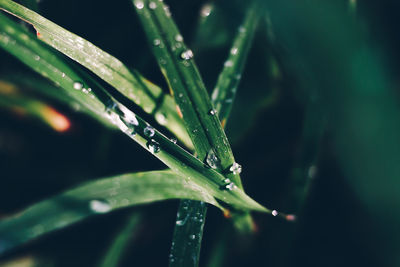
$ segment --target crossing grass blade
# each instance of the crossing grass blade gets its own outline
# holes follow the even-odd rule
[[[61,88],[74,99],[95,113],[104,120],[113,124],[128,136],[154,155],[160,160],[173,170],[186,179],[202,176],[206,180],[204,184],[210,190],[221,193],[225,195],[235,195],[242,196],[227,204],[231,204],[242,208],[248,204],[255,207],[260,210],[264,211],[264,208],[252,200],[241,190],[221,190],[224,184],[225,177],[221,174],[212,169],[208,168],[199,160],[174,143],[174,141],[166,137],[149,124],[116,100],[98,84],[88,81],[94,85],[90,91],[87,86],[86,81],[55,55],[51,52],[50,48],[35,39],[30,38],[21,26],[13,22],[4,15],[0,13],[0,46],[10,53],[14,55],[24,63],[55,82],[59,82]],[[80,90],[76,90],[77,85],[76,80],[83,81],[78,84]],[[223,198],[222,202],[227,202]]]
[[[238,174],[229,173],[229,169],[235,161],[228,141],[218,119],[198,70],[193,60],[193,54],[191,50],[187,48],[177,27],[172,19],[167,6],[162,2],[134,0],[133,4],[147,36],[148,41],[157,60],[158,64],[168,83],[182,114],[186,128],[194,146],[198,157],[206,162],[212,161],[211,167],[226,174],[237,186],[241,187],[241,182]]]
[[[148,81],[136,71],[130,72],[122,62],[105,52],[86,40],[66,30],[34,12],[10,0],[0,0],[0,9],[12,14],[33,25],[37,32],[38,38],[67,56],[86,67],[105,81],[114,87],[126,97],[134,102],[146,112],[153,115],[158,123],[165,126],[181,140],[186,146],[191,147],[191,143],[176,111],[174,102],[170,95],[163,93],[162,89]]]
[[[225,175],[227,188],[236,187],[243,188],[239,175],[240,171],[232,171],[234,167],[240,167],[235,161],[228,141],[222,128],[215,109],[214,109],[198,70],[193,60],[193,52],[187,48],[179,31],[171,17],[168,7],[161,2],[134,0],[133,4],[147,36],[148,41],[157,60],[160,68],[166,79],[182,114],[187,129],[198,157],[208,164],[212,168]],[[184,227],[175,227],[171,251],[170,266],[197,266],[201,243],[202,231],[204,224],[204,220],[200,223],[188,224]],[[198,213],[205,219],[206,210],[199,203],[191,202],[185,210],[186,204],[181,202],[178,212],[177,222],[180,221],[180,216],[187,216],[194,219]],[[197,237],[195,241],[190,239],[193,235]],[[249,223],[249,220],[244,220],[243,223]]]
[[[235,198],[218,189],[211,191],[204,181],[206,177],[194,177],[190,180],[183,179],[171,170],[129,174],[100,179],[93,182],[89,182],[76,188],[47,199],[33,205],[13,216],[0,220],[0,255],[19,245],[53,231],[64,228],[95,214],[104,214],[120,208],[149,203],[170,199],[177,199],[181,198],[198,200],[206,202],[220,208],[224,209],[216,199],[228,201]]]
[[[260,17],[260,12],[259,7],[255,5],[250,8],[247,12],[243,23],[239,28],[228,57],[225,62],[224,67],[218,78],[218,80],[212,94],[212,102],[219,115],[223,127],[224,127],[229,116],[236,94],[247,57],[249,51],[251,47],[252,42]]]

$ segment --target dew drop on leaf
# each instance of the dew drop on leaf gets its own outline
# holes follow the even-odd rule
[[[231,191],[232,190],[236,188],[236,185],[232,182],[228,184],[225,186],[226,189]]]
[[[135,4],[136,8],[141,9],[143,9],[144,5],[143,1],[139,0],[134,2],[136,3]]]
[[[159,143],[152,139],[153,140],[148,141],[147,144],[146,144],[151,153],[156,153],[160,152],[160,147]]]
[[[83,87],[83,83],[79,82],[74,82],[73,87],[73,88],[77,90],[81,90]]]
[[[149,4],[149,8],[154,10],[155,9],[157,8],[157,4],[154,2],[150,2]]]
[[[153,43],[155,46],[159,46],[161,43],[160,39],[154,39]]]
[[[217,169],[217,165],[219,161],[219,160],[215,154],[214,150],[211,149],[207,154],[205,162],[206,162],[207,166],[208,166],[213,169]]]
[[[278,215],[278,211],[276,210],[272,210],[271,214],[274,216],[277,216]]]
[[[235,174],[240,174],[242,171],[242,166],[239,164],[235,162],[236,163],[233,163],[229,170],[234,174],[237,175]]]
[[[154,136],[155,135],[155,131],[153,127],[149,126],[146,126],[143,131],[144,135],[150,138]]]
[[[102,200],[91,200],[89,204],[91,210],[97,213],[105,213],[111,210],[111,207],[106,201]]]
[[[192,59],[194,55],[192,51],[189,49],[190,50],[185,50],[185,51],[181,53],[181,58],[185,60],[187,60]]]
[[[182,35],[178,34],[175,36],[175,40],[178,42],[182,42],[183,40],[183,39]]]
[[[212,115],[216,115],[217,113],[218,112],[214,109],[213,109],[209,111],[209,114]]]

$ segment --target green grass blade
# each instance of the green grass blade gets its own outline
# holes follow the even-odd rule
[[[254,6],[247,11],[243,24],[239,28],[228,57],[225,62],[224,67],[218,78],[218,80],[212,94],[212,102],[218,113],[223,127],[225,125],[230,113],[245,64],[249,50],[250,50],[254,34],[256,30],[260,15],[259,6]]]
[[[174,232],[169,259],[170,266],[197,266],[199,262],[199,257],[203,232],[207,207],[204,202],[196,201],[186,199],[181,201],[178,210],[175,229]]]
[[[126,223],[122,229],[118,234],[111,244],[111,245],[101,262],[98,266],[101,267],[118,267],[122,257],[129,242],[133,239],[137,232],[137,229],[141,221],[142,216],[138,213],[133,213],[135,214],[129,216]]]
[[[133,3],[147,36],[149,43],[161,69],[175,97],[175,100],[179,107],[184,119],[185,124],[197,154],[199,158],[209,163],[210,167],[226,174],[237,186],[241,187],[241,183],[239,175],[228,172],[234,161],[234,157],[224,132],[221,126],[217,115],[212,105],[206,89],[193,59],[192,51],[187,48],[183,41],[183,39],[163,2],[159,2],[136,0]]]
[[[55,82],[60,84],[61,88],[73,98],[81,103],[105,120],[109,121],[116,126],[128,136],[154,155],[173,170],[186,179],[191,179],[191,177],[203,177],[207,182],[203,184],[210,190],[221,194],[221,200],[230,204],[246,209],[248,204],[259,210],[266,211],[262,207],[247,196],[243,191],[238,188],[232,188],[235,190],[225,190],[225,177],[221,174],[212,169],[206,167],[203,162],[197,159],[152,127],[145,121],[114,99],[101,87],[96,84],[89,92],[87,84],[79,82],[79,90],[77,90],[77,81],[82,81],[82,77],[80,76],[61,60],[52,53],[47,46],[34,39],[29,38],[28,34],[22,31],[22,27],[9,20],[5,15],[0,14],[0,46],[15,56],[27,65]],[[224,196],[227,200],[231,199],[230,203],[225,200]],[[232,198],[228,196],[237,196]]]
[[[166,170],[122,175],[98,180],[88,183],[35,204],[13,216],[0,221],[0,254],[5,252],[23,243],[55,230],[63,228],[93,215],[107,213],[120,208],[163,200],[180,198],[200,200],[209,203],[218,207],[223,208],[215,199],[223,197],[222,190],[209,190],[202,180],[206,179],[205,177],[201,178],[183,179],[170,170]]]
[[[91,92],[89,92],[87,81],[84,80],[82,76],[75,71],[47,46],[38,41],[23,27],[13,21],[0,12],[0,47],[14,56],[38,73],[52,81],[58,86],[57,91],[50,93],[52,94],[58,91],[62,91],[79,104],[79,108],[104,123],[109,124],[102,114],[104,113],[104,104]]]
[[[173,99],[168,95],[163,93],[161,89],[145,79],[137,72],[131,72],[120,61],[84,39],[66,30],[34,12],[10,0],[0,0],[0,8],[16,16],[33,25],[37,31],[40,39],[50,45],[57,50],[86,67],[105,81],[114,87],[125,96],[133,101],[146,112],[154,115],[157,122],[166,127],[190,148],[191,143],[182,124],[182,122],[177,113]]]

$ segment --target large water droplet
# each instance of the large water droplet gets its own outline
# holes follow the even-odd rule
[[[144,135],[150,138],[154,136],[155,135],[155,131],[153,127],[149,126],[146,126],[143,131]]]
[[[274,216],[277,216],[278,215],[278,211],[276,210],[272,210],[271,214]]]
[[[192,51],[190,49],[188,50],[187,50],[181,53],[181,57],[182,59],[187,60],[192,59],[194,55]]]
[[[148,141],[147,144],[146,144],[151,153],[157,153],[161,150],[160,147],[159,143],[152,139],[153,140]]]
[[[83,83],[79,82],[74,82],[73,84],[73,88],[77,90],[81,90],[83,87]]]
[[[91,210],[97,213],[105,213],[111,210],[111,207],[106,201],[102,200],[91,200],[89,204]]]
[[[205,162],[206,161],[207,166],[208,166],[213,169],[217,169],[217,166],[219,162],[219,160],[215,154],[214,150],[211,149],[207,154],[206,158]]]
[[[242,166],[239,164],[235,162],[236,163],[233,163],[229,170],[234,174],[237,175],[235,174],[240,174],[242,171]]]

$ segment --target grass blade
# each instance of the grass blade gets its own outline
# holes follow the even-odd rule
[[[216,200],[224,197],[223,191],[219,190],[210,191],[204,183],[205,177],[201,178],[193,178],[189,180],[183,179],[170,170],[166,170],[122,175],[98,180],[88,183],[35,204],[13,216],[0,221],[0,254],[1,254],[23,243],[55,230],[63,228],[93,215],[107,213],[120,208],[163,200],[180,198],[200,200],[211,204],[223,209],[223,208]]]
[[[146,112],[154,115],[158,123],[165,126],[190,148],[192,146],[176,110],[174,100],[168,95],[163,93],[161,89],[147,80],[135,71],[132,73],[118,60],[84,39],[66,30],[34,12],[10,0],[0,0],[0,8],[16,16],[33,25],[37,31],[40,39],[50,45],[57,50],[86,67],[105,81],[114,87],[125,96],[133,101]]]
[[[212,101],[214,106],[218,112],[222,125],[224,127],[229,116],[232,106],[245,64],[249,50],[250,50],[252,42],[260,16],[259,6],[252,6],[247,12],[243,23],[239,28],[228,57],[224,65],[224,67],[218,78],[218,80],[212,94]]]
[[[142,216],[138,213],[134,213],[133,215],[130,215],[126,223],[123,228],[118,234],[111,244],[110,248],[107,252],[98,267],[117,267],[119,262],[120,262],[123,255],[128,244],[134,237],[137,232],[137,228],[141,221]]]
[[[187,48],[175,24],[171,18],[168,8],[161,2],[135,0],[133,3],[141,21],[154,55],[159,59],[158,63],[168,83],[183,116],[186,128],[188,131],[198,157],[208,163],[211,167],[221,172],[227,172],[226,176],[230,178],[237,186],[241,186],[240,178],[238,174],[229,173],[229,169],[234,162],[234,157],[224,132],[209,98],[208,94],[194,61],[192,51]]]
[[[128,136],[150,152],[178,174],[186,179],[191,179],[191,177],[203,177],[205,181],[203,185],[221,196],[221,201],[246,209],[247,204],[257,209],[264,211],[266,210],[251,199],[241,190],[223,190],[225,177],[221,174],[212,169],[206,167],[203,162],[194,157],[155,129],[142,119],[112,97],[101,87],[97,84],[93,84],[92,90],[87,89],[87,84],[81,83],[78,84],[80,90],[76,90],[76,80],[82,81],[82,76],[80,76],[49,50],[50,48],[36,40],[29,37],[22,27],[13,22],[4,15],[0,14],[0,44],[4,49],[14,55],[24,63],[40,73],[44,76],[56,82],[60,81],[61,88],[73,98],[81,103],[98,115],[101,118],[110,122],[116,126]],[[237,196],[232,198],[228,196]]]
[[[14,56],[38,73],[54,82],[59,87],[56,91],[49,94],[57,94],[57,91],[62,91],[67,95],[78,103],[80,109],[106,124],[110,124],[102,115],[104,108],[102,103],[88,88],[88,82],[48,47],[37,40],[23,27],[13,21],[0,12],[0,47]]]
[[[226,188],[230,189],[242,186],[239,174],[241,169],[240,165],[236,164],[230,147],[215,110],[212,105],[205,87],[193,59],[193,53],[184,44],[183,39],[170,15],[168,8],[161,2],[134,0],[133,4],[141,21],[154,55],[158,58],[158,63],[168,83],[183,116],[185,124],[198,157],[206,162],[210,168],[215,169],[226,176]],[[202,224],[188,224],[184,227],[175,227],[174,240],[171,250],[170,266],[197,266],[206,209],[201,207],[200,203],[190,202],[190,208],[184,209],[185,203],[180,204],[177,222],[181,220],[179,216],[189,217],[192,222],[200,213],[204,219]],[[189,250],[189,253],[182,253],[182,250]],[[195,236],[195,240],[190,239]]]

